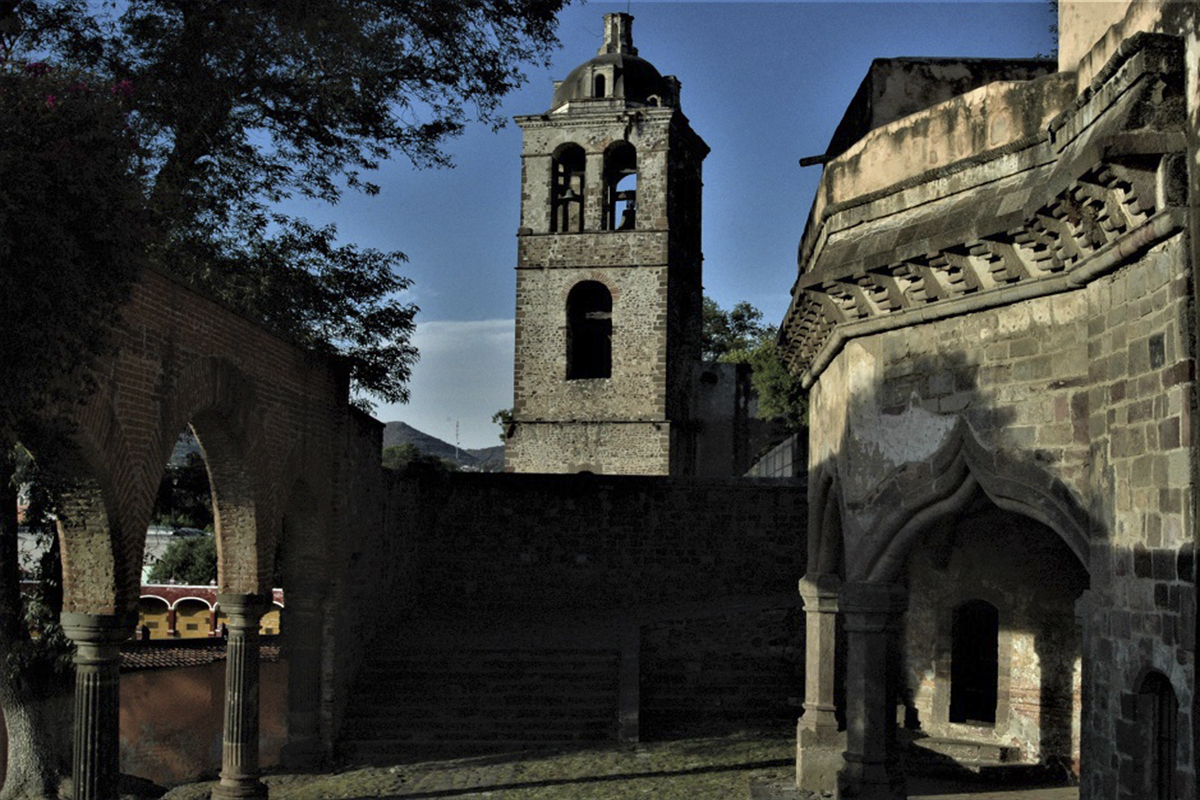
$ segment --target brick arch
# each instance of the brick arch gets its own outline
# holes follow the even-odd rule
[[[876,496],[871,505],[884,511],[875,525],[879,545],[859,561],[854,571],[863,573],[847,577],[852,580],[893,581],[902,571],[909,552],[922,533],[936,520],[959,513],[969,505],[978,490],[982,490],[999,508],[1032,518],[1053,530],[1072,551],[1086,571],[1090,571],[1091,518],[1064,485],[1041,468],[982,447],[964,422],[960,423],[941,449],[922,464],[907,464],[895,470],[885,482],[885,489]]]
[[[57,524],[63,570],[64,611],[103,614],[125,614],[136,611],[140,585],[140,573],[145,535],[145,524],[154,496],[147,499],[135,472],[123,428],[109,400],[101,394],[93,394],[78,413],[66,462],[49,466],[69,482],[60,502]]]
[[[198,359],[181,372],[168,399],[159,435],[157,464],[165,464],[178,432],[190,424],[206,463],[214,499],[214,524],[218,557],[218,587],[222,592],[253,593],[269,590],[270,562],[278,520],[272,501],[272,471],[263,428],[262,412],[254,385],[232,362],[211,356]]]
[[[562,288],[560,295],[561,302],[564,308],[571,290],[580,283],[588,281],[598,282],[606,287],[615,303],[622,293],[619,285],[611,276],[604,272],[596,270],[590,270]]]

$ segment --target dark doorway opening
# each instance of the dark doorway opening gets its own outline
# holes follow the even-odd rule
[[[1144,766],[1147,782],[1145,789],[1147,796],[1156,800],[1175,800],[1174,782],[1176,770],[1177,728],[1178,702],[1169,680],[1162,673],[1152,672],[1143,680],[1138,697],[1138,717],[1148,738]]]
[[[951,663],[951,694],[949,720],[955,722],[994,725],[996,720],[998,676],[998,649],[999,617],[997,608],[984,600],[971,600],[956,609],[953,621]]]

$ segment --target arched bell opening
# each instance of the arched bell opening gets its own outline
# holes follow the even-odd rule
[[[1075,604],[1089,584],[1088,573],[1062,537],[1046,525],[1021,514],[999,508],[983,491],[977,489],[974,498],[960,511],[937,520],[916,540],[904,570],[909,600],[904,631],[906,720],[917,745],[915,761],[968,757],[944,743],[965,740],[979,743],[984,761],[1078,764],[1081,709],[1081,637],[1075,617]]]
[[[612,231],[636,229],[638,166],[636,148],[628,142],[620,141],[609,146],[604,153],[604,175],[605,187],[602,220],[602,229]]]
[[[586,158],[583,148],[573,142],[557,147],[552,157],[551,218],[550,231],[556,233],[583,232]]]

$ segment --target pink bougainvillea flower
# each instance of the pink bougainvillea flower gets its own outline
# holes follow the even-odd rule
[[[53,109],[57,104],[58,99],[56,95],[52,94],[48,94],[45,99],[46,107]]]
[[[112,86],[111,89],[112,94],[127,98],[132,96],[134,88],[133,83],[127,79],[122,79]]]

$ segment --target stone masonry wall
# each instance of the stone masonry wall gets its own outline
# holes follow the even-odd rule
[[[1074,291],[850,341],[830,365],[812,392],[812,466],[841,463],[851,570],[885,543],[871,541],[872,524],[885,510],[872,507],[871,497],[884,479],[904,465],[925,462],[963,419],[981,444],[1053,477],[1090,517],[1090,591],[1081,606],[1084,622],[1084,763],[1119,765],[1085,772],[1090,797],[1117,796],[1117,779],[1135,795],[1145,723],[1136,721],[1136,695],[1141,676],[1151,669],[1168,677],[1179,703],[1181,797],[1190,794],[1194,779],[1190,750],[1195,651],[1192,460],[1194,367],[1189,310],[1191,288],[1185,236],[1175,235],[1113,274]]]
[[[506,469],[511,472],[572,473],[584,471],[599,474],[662,475],[668,472],[671,449],[671,427],[669,423],[580,422],[571,424],[548,422],[520,424],[507,442]],[[606,380],[574,382],[600,384]]]
[[[696,617],[650,622],[641,628],[641,732],[645,738],[662,738],[677,735],[711,734],[791,722],[798,716],[803,684],[804,619],[798,603],[790,606],[754,609],[733,608]]]
[[[566,476],[459,473],[423,482],[418,491],[395,496],[396,503],[409,504],[410,535],[416,542],[408,575],[415,604],[473,609],[480,613],[505,610],[608,610],[704,600],[725,596],[759,596],[795,592],[796,579],[804,573],[806,502],[803,490],[789,481],[727,481],[618,476]]]
[[[520,421],[561,420],[663,420],[665,414],[667,321],[664,311],[667,277],[666,266],[603,267],[592,270],[565,269],[519,270],[517,285],[517,338],[515,344],[515,372],[514,413]],[[571,288],[584,279],[602,282],[612,294],[612,377],[606,378],[567,380],[566,302]],[[577,239],[584,235],[552,237],[557,241]],[[617,231],[613,236],[627,236]]]
[[[389,489],[391,525],[404,525],[392,535],[406,542],[398,552],[392,603],[399,619],[429,620],[443,638],[462,627],[487,631],[491,647],[517,647],[514,641],[534,637],[545,646],[621,650],[622,719],[640,707],[642,737],[736,729],[794,719],[802,684],[803,621],[795,582],[804,571],[807,504],[803,488],[793,481],[711,480],[652,477],[452,473],[415,479],[396,479]],[[403,637],[403,623],[392,634]]]

